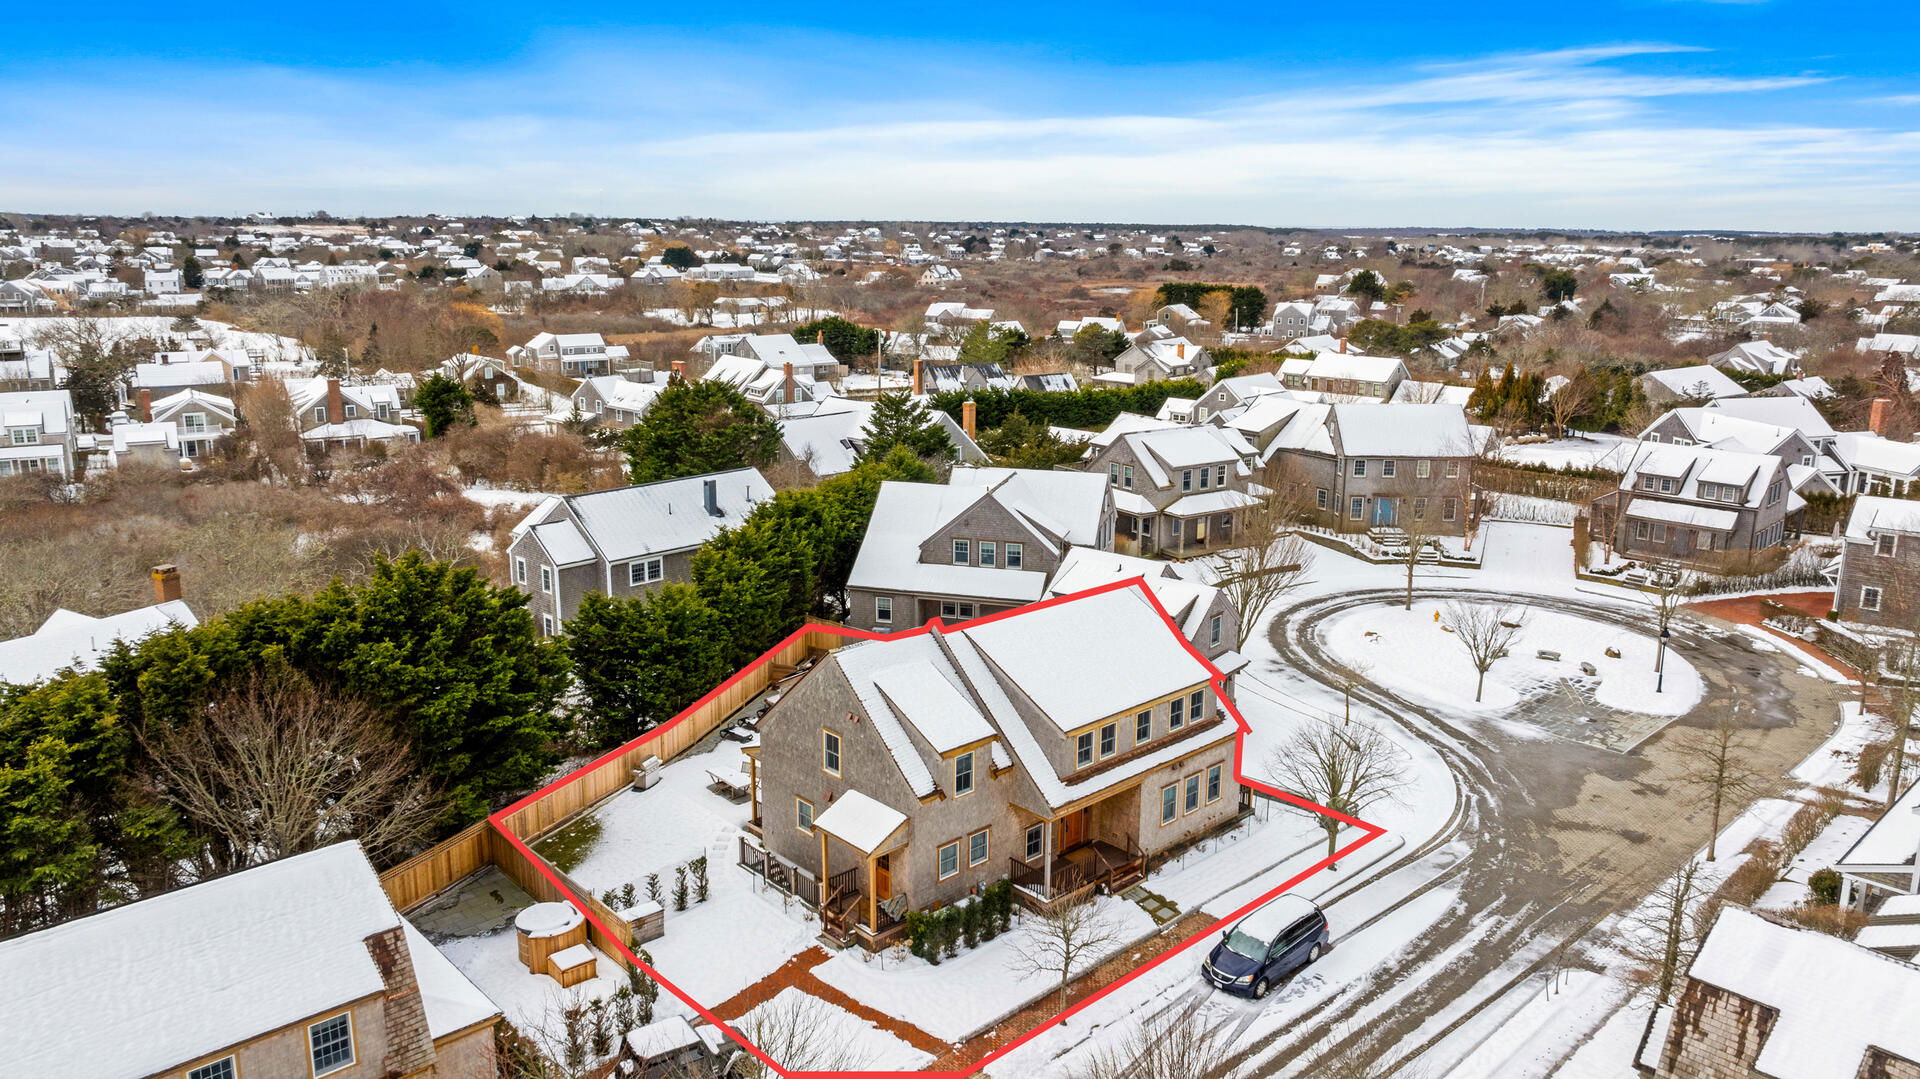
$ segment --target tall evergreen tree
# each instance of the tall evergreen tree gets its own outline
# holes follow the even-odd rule
[[[621,444],[628,460],[629,477],[636,484],[745,467],[760,467],[772,462],[779,445],[779,427],[758,407],[728,385],[717,382],[676,380],[660,393],[641,420],[621,434]]]
[[[927,406],[905,393],[884,393],[878,398],[867,425],[866,444],[859,457],[861,461],[884,459],[897,447],[904,447],[922,458],[951,457],[955,451],[947,432]]]
[[[475,423],[473,395],[462,382],[437,372],[421,382],[415,394],[415,404],[422,414],[427,438],[437,438],[456,426],[471,426]]]

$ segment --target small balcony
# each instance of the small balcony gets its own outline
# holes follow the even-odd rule
[[[1098,892],[1113,894],[1132,886],[1146,875],[1145,855],[1130,838],[1122,846],[1096,839],[1055,856],[1050,867],[1040,862],[1031,863],[1010,859],[1010,881],[1041,906]]]

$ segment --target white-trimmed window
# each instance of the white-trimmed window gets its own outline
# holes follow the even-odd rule
[[[943,619],[969,619],[973,617],[975,609],[973,603],[962,603],[951,601],[943,601],[941,606]]]
[[[1875,537],[1875,552],[1877,556],[1890,557],[1894,555],[1896,551],[1897,537],[1891,534],[1882,534]]]
[[[237,1079],[235,1057],[229,1056],[200,1065],[186,1071],[186,1079]]]
[[[814,834],[815,807],[811,802],[803,798],[796,797],[796,826],[799,831],[808,834]]]
[[[317,1077],[327,1075],[351,1066],[355,1062],[352,1025],[350,1013],[342,1013],[308,1026],[308,1034],[313,1075]]]
[[[1876,611],[1881,610],[1882,589],[1874,586],[1863,586],[1861,590],[1861,598],[1860,605],[1863,610]]]
[[[550,637],[555,636],[555,623],[552,615],[542,615],[542,628],[543,636]]]
[[[836,776],[841,776],[842,758],[842,741],[837,732],[823,728],[821,733],[822,737],[822,766],[824,771]]]
[[[1185,724],[1184,699],[1177,697],[1169,701],[1169,730],[1179,730]]]
[[[1132,465],[1122,465],[1122,486],[1128,489],[1132,489],[1134,477]]]
[[[1316,498],[1317,508],[1323,510],[1328,508],[1330,501],[1330,492],[1325,488],[1316,490]]]
[[[1091,764],[1094,758],[1094,733],[1086,732],[1077,736],[1076,743],[1076,758],[1077,766],[1085,766]]]
[[[1005,567],[1011,569],[1021,569],[1023,565],[1023,544],[1018,542],[1007,542],[1005,546]]]
[[[954,764],[954,790],[956,798],[972,793],[975,788],[975,758],[972,750],[956,756]]]
[[[1351,474],[1356,477],[1364,477],[1367,473],[1367,461],[1363,459],[1356,459],[1352,461],[1352,470]]]
[[[875,621],[882,623],[892,623],[892,596],[876,596],[874,601],[875,607]]]
[[[971,554],[970,547],[970,541],[963,539],[954,539],[951,543],[951,563],[957,565],[966,565],[970,563]]]
[[[351,420],[357,418],[358,414],[358,410],[357,406],[351,403],[345,403],[343,406],[343,415],[345,419]]]
[[[1201,805],[1201,777],[1198,773],[1184,779],[1185,795],[1184,813],[1190,814],[1198,810]]]
[[[1118,486],[1120,482],[1120,466],[1116,463],[1110,463],[1108,468],[1110,484]]]
[[[1117,724],[1110,723],[1101,727],[1099,731],[1099,755],[1103,759],[1113,756],[1117,751]]]
[[[1204,467],[1199,470],[1199,486],[1201,490],[1207,490],[1210,486],[1210,481],[1211,469]]]
[[[1169,784],[1161,789],[1161,803],[1160,822],[1163,826],[1171,823],[1178,818],[1178,784]]]
[[[1192,719],[1197,722],[1203,718],[1205,697],[1203,690],[1197,690],[1190,695],[1189,706],[1189,714]]]
[[[1394,478],[1397,474],[1397,460],[1388,459],[1382,461],[1381,474],[1383,478]]]
[[[1460,474],[1460,462],[1456,460],[1451,460],[1446,463],[1445,470],[1445,478],[1452,479],[1459,478]]]
[[[1443,520],[1449,522],[1455,521],[1458,517],[1459,499],[1450,497],[1443,500],[1442,515]]]
[[[1152,710],[1148,709],[1140,712],[1136,715],[1136,732],[1135,741],[1136,745],[1146,742],[1152,738]]]
[[[937,877],[941,880],[945,880],[957,874],[959,867],[959,841],[955,840],[940,846],[937,851]]]
[[[38,428],[30,427],[21,427],[9,429],[12,445],[33,445],[40,443],[40,432]]]
[[[516,584],[525,585],[528,579],[526,559],[516,556],[513,561],[514,571],[514,580]]]
[[[1227,483],[1227,465],[1216,466],[1215,487],[1225,487]]]
[[[978,546],[978,565],[985,567],[992,567],[997,564],[998,550],[997,544],[993,541],[979,541]]]
[[[663,578],[663,558],[650,558],[629,563],[629,586],[638,586],[659,581]]]
[[[1215,615],[1210,619],[1209,627],[1210,646],[1220,644],[1222,639],[1222,615]]]
[[[1361,520],[1364,516],[1364,498],[1360,496],[1355,496],[1350,499],[1349,512],[1349,516],[1351,520]]]
[[[1223,766],[1217,764],[1210,767],[1206,774],[1206,803],[1211,804],[1216,802],[1222,797],[1223,783]]]
[[[1028,828],[1025,837],[1025,851],[1024,860],[1030,862],[1041,856],[1044,851],[1045,837],[1045,826],[1041,824],[1035,824]]]
[[[384,403],[382,403],[376,406],[376,412],[377,418],[384,421],[390,419],[391,415],[390,406]]]
[[[206,412],[192,412],[182,414],[180,420],[181,427],[185,432],[194,433],[200,433],[206,431],[208,427]]]
[[[968,836],[968,867],[977,866],[987,861],[990,851],[989,829],[983,829]]]
[[[1181,477],[1180,488],[1184,493],[1193,490],[1193,473],[1191,469],[1182,470]]]
[[[1421,520],[1425,518],[1429,499],[1422,497],[1417,497],[1412,500],[1412,509],[1414,519]]]
[[[313,409],[314,420],[319,423],[324,423],[328,422],[327,406],[321,404]]]
[[[540,580],[542,592],[550,594],[554,591],[554,572],[551,567],[542,565],[540,569]]]
[[[1432,471],[1432,462],[1426,459],[1422,459],[1415,462],[1416,468],[1416,478],[1421,479],[1426,479],[1431,477]]]

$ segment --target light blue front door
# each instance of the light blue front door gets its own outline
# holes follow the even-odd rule
[[[1373,527],[1392,527],[1397,523],[1396,500],[1389,498],[1375,498],[1373,502],[1372,523]]]

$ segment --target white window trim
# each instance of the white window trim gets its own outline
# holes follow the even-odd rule
[[[969,869],[985,863],[991,859],[991,849],[990,828],[984,828],[970,834],[966,837],[967,845],[967,865]],[[983,854],[977,859],[973,858],[974,842],[975,837],[984,839]]]
[[[844,740],[837,731],[822,727],[820,741],[821,753],[820,758],[822,770],[828,774],[838,777],[843,777],[844,759]],[[832,755],[835,764],[829,767],[827,746],[829,738],[833,741],[834,747]]]
[[[1160,789],[1160,801],[1159,826],[1164,827],[1171,825],[1179,819],[1179,789],[1180,783],[1176,783],[1165,785]],[[1169,793],[1173,800],[1170,812],[1168,801]]]
[[[942,881],[952,878],[959,873],[962,863],[960,848],[961,840],[957,839],[940,845],[936,849],[936,879]],[[950,871],[942,871],[944,861],[943,854],[947,848],[952,848],[955,854],[954,861],[954,868]]]
[[[875,596],[875,622],[891,624],[892,620],[892,596]]]
[[[796,796],[795,801],[795,818],[796,830],[808,835],[815,835],[815,830],[812,823],[816,817],[816,810],[812,802],[807,799]],[[806,809],[806,819],[808,823],[804,825],[800,824],[801,816],[800,810],[803,805]]]
[[[238,1079],[239,1074],[237,1056],[231,1053],[221,1057],[201,1062],[186,1069],[183,1074],[183,1079],[194,1079],[196,1074],[206,1069],[216,1067],[224,1063],[228,1065],[230,1074]]]
[[[629,562],[629,587],[636,587],[662,580],[664,576],[664,561],[661,556]]]
[[[357,1064],[357,1039],[351,1010],[324,1017],[307,1026],[306,1030],[308,1043],[306,1056],[312,1076],[316,1079],[342,1071]],[[346,1062],[332,1067],[323,1072],[314,1069],[314,1055],[313,1032],[316,1027],[333,1021],[343,1016],[347,1019],[347,1025],[349,1058]]]
[[[972,750],[957,755],[954,759],[954,789],[956,798],[968,796],[978,789],[977,761]],[[961,790],[961,761],[966,761],[966,790]]]

